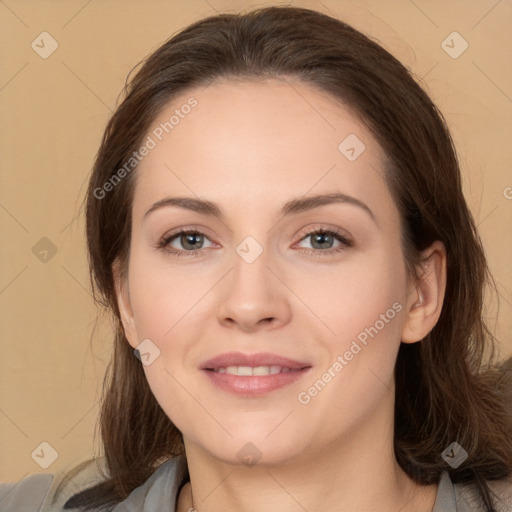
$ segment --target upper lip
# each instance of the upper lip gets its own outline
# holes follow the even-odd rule
[[[279,366],[284,368],[299,369],[310,367],[311,365],[307,363],[294,360],[274,354],[270,353],[244,354],[240,352],[230,352],[215,357],[208,360],[201,364],[200,369],[212,369],[225,368],[231,366],[246,366],[250,367],[273,366]]]

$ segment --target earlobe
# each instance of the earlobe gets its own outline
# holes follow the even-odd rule
[[[120,264],[117,259],[112,266],[112,270],[118,307],[125,335],[132,347],[136,347],[138,345],[134,318],[129,293],[128,278],[123,276],[120,268]]]
[[[413,343],[422,340],[435,326],[440,316],[444,299],[446,284],[446,250],[443,242],[437,241],[422,253],[424,264],[423,262],[419,281],[411,291],[407,307],[407,312],[402,331],[402,343]]]

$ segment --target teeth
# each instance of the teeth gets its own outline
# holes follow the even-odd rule
[[[223,367],[214,369],[215,372],[241,376],[261,376],[270,375],[292,371],[290,368],[283,367],[277,366],[261,366],[257,367],[239,366],[230,366],[225,368]]]
[[[266,366],[259,366],[261,367],[256,367],[252,368],[252,375],[266,375],[270,374],[270,367]]]
[[[238,368],[238,375],[245,376],[251,376],[252,374],[252,368],[250,367],[245,367],[241,366],[239,367]],[[230,370],[235,371],[236,371],[237,367],[229,367],[228,369],[228,373],[230,373]]]

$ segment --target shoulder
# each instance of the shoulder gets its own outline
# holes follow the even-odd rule
[[[105,462],[104,458],[87,461],[55,474],[36,474],[28,476],[15,483],[0,484],[0,511],[5,512],[18,512],[22,510],[29,512],[55,512],[63,510],[64,503],[74,494],[105,479]]]
[[[108,477],[105,458],[90,460],[56,474],[39,474],[28,476],[16,483],[0,484],[0,511],[5,512],[69,512],[62,507],[71,496],[104,480]],[[129,496],[115,507],[115,512],[141,510],[149,512],[158,512],[162,510],[168,510],[169,503],[176,503],[180,488],[188,478],[188,470],[185,457],[181,455],[163,462],[147,480],[140,486],[133,490]]]
[[[475,484],[453,484],[457,506],[457,511],[466,512],[481,512],[482,508],[479,490]],[[508,512],[512,511],[512,476],[506,479],[494,480],[487,480],[486,482],[490,490],[496,512]]]

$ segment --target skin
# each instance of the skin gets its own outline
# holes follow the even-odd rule
[[[347,108],[312,86],[292,80],[274,79],[261,82],[218,81],[205,88],[193,88],[174,100],[161,112],[148,134],[193,95],[199,104],[140,162],[133,204],[133,225],[127,279],[121,279],[118,265],[114,265],[121,315],[127,338],[134,349],[147,337],[160,349],[160,356],[144,370],[153,393],[167,415],[183,434],[191,480],[180,492],[177,511],[184,512],[194,505],[199,512],[227,510],[259,511],[432,511],[438,486],[418,486],[398,467],[393,450],[394,367],[400,342],[417,343],[433,328],[441,312],[446,280],[446,252],[439,241],[425,251],[428,258],[421,281],[416,285],[407,276],[401,245],[399,215],[383,176],[384,153],[364,124]],[[231,351],[273,353],[311,364],[310,374],[296,382],[258,398],[239,397],[218,389],[197,367],[208,358]],[[317,381],[364,329],[375,324],[396,302],[403,307],[307,405],[299,403],[297,396]],[[331,204],[284,217],[278,214],[285,201],[315,194],[336,192],[347,194],[365,203],[372,210],[375,220],[362,208],[348,203]],[[194,243],[204,251],[198,256],[177,256],[156,247],[161,238],[178,228],[195,229],[206,235]],[[221,220],[174,206],[160,208],[143,218],[154,203],[168,196],[187,196],[215,201],[225,216]],[[335,254],[324,254],[342,243],[334,239],[319,245],[305,231],[311,228],[337,229],[354,243]],[[348,134],[355,134],[367,147],[355,161],[349,161],[337,148]],[[251,264],[238,255],[236,247],[250,235],[264,250]],[[243,466],[236,453],[250,441],[262,455],[255,466]],[[179,236],[170,243],[172,250],[190,251]]]

